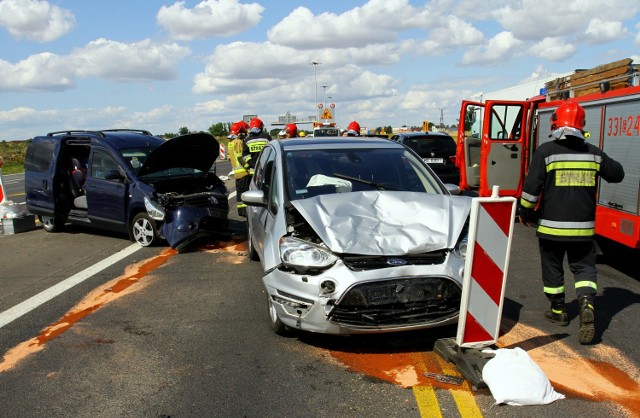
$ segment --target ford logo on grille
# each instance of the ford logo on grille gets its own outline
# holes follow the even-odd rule
[[[400,266],[408,264],[406,263],[408,262],[404,259],[398,258],[389,258],[386,263],[391,266]]]

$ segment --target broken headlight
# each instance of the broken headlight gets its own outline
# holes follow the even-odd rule
[[[323,270],[333,265],[339,259],[329,251],[321,247],[302,240],[291,237],[282,237],[280,241],[280,253],[281,259],[286,266],[300,271],[315,270]]]
[[[144,204],[148,214],[153,219],[159,221],[163,221],[165,218],[165,211],[158,203],[151,201],[148,197],[144,197]]]

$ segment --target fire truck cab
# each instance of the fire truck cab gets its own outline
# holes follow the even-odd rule
[[[498,185],[500,196],[520,197],[532,153],[541,144],[550,140],[550,116],[566,97],[579,102],[586,112],[586,125],[584,130],[590,134],[587,140],[621,163],[625,170],[625,177],[622,183],[610,184],[605,181],[600,182],[596,215],[596,234],[603,236],[632,248],[640,248],[640,74],[630,59],[598,67],[547,83],[546,93],[524,101],[491,100],[484,102],[462,101],[456,156],[456,163],[460,169],[460,189],[476,191],[480,196],[491,196],[493,185]],[[612,72],[623,72],[612,77]]]

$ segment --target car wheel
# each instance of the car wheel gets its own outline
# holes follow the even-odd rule
[[[258,261],[259,259],[257,252],[256,252],[250,227],[248,222],[246,223],[247,231],[247,237],[248,255],[250,260],[254,261]]]
[[[278,316],[270,294],[266,290],[267,304],[269,316],[270,326],[273,331],[278,335],[283,336],[287,336],[292,334],[291,330],[289,327],[282,323]]]
[[[58,232],[63,229],[64,223],[62,219],[54,217],[40,215],[39,218],[44,230],[48,232]]]
[[[131,238],[142,246],[147,247],[156,244],[159,240],[156,224],[154,220],[149,217],[146,213],[139,213],[134,218],[130,226],[130,234]]]

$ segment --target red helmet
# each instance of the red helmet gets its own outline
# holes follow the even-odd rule
[[[348,126],[346,131],[347,135],[352,136],[359,136],[360,134],[360,126],[358,122],[354,121],[352,121]]]
[[[251,132],[257,133],[261,132],[264,127],[264,125],[262,121],[258,118],[252,118],[249,124],[249,128]]]
[[[585,111],[577,102],[565,102],[559,106],[551,116],[551,130],[552,132],[559,128],[566,127],[574,128],[580,131],[582,131],[585,125]]]
[[[247,127],[244,125],[248,125],[244,121],[240,121],[235,123],[231,125],[230,133],[229,137],[235,137],[245,135],[247,134]]]
[[[296,137],[298,136],[298,132],[297,125],[292,123],[293,124],[290,124],[286,125],[285,130],[288,135],[288,137]]]

